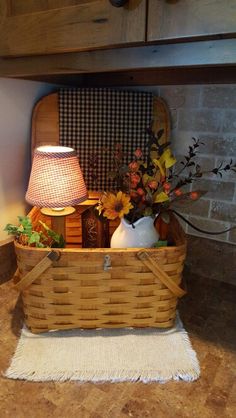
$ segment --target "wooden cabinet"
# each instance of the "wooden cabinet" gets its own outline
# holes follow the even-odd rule
[[[211,37],[236,37],[236,0],[128,0],[123,7],[114,7],[109,0],[0,0],[0,56],[5,57],[43,55],[66,52],[72,52],[102,48],[108,48],[118,46],[139,45],[145,42],[161,41],[184,41],[184,39],[207,39]]]
[[[236,0],[149,0],[148,15],[147,41],[181,40],[183,38],[198,38],[203,39],[207,37],[229,37],[236,34]]]
[[[65,84],[94,86],[125,85],[143,85],[185,83],[236,82],[236,0],[126,0],[124,7],[113,7],[111,1],[115,3],[123,0],[0,0],[0,77],[23,78]]]
[[[86,50],[128,44],[141,43],[145,41],[146,9],[146,0],[129,0],[125,6],[119,8],[112,6],[109,0],[0,0],[0,56],[10,57],[32,55],[39,55]]]

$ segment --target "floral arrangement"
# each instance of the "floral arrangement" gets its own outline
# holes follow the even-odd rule
[[[193,143],[189,146],[188,151],[183,160],[178,164],[170,149],[170,143],[162,143],[163,129],[155,134],[150,126],[147,130],[148,136],[146,155],[140,148],[134,151],[133,159],[127,164],[123,164],[123,152],[120,144],[116,145],[113,157],[114,163],[114,170],[111,175],[115,185],[114,191],[103,192],[96,208],[101,215],[111,220],[123,217],[132,224],[142,217],[147,216],[151,216],[155,217],[160,214],[163,219],[168,223],[168,212],[174,207],[192,203],[196,201],[207,192],[197,189],[190,192],[185,192],[183,187],[196,181],[207,173],[211,173],[222,178],[222,174],[230,170],[236,171],[236,166],[232,160],[227,164],[223,162],[209,171],[203,171],[201,167],[195,160],[200,146],[204,144],[198,139],[192,138]]]

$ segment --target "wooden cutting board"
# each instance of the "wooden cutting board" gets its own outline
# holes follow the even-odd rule
[[[44,145],[59,145],[59,93],[57,92],[42,98],[34,107],[32,117],[32,136],[31,140],[32,148],[32,156],[35,148]],[[71,247],[77,247],[82,245],[82,238],[81,215],[89,206],[94,205],[94,199],[98,198],[99,194],[95,192],[89,192],[89,200],[85,202],[77,208],[76,212],[66,218],[66,242]],[[167,106],[163,99],[158,97],[154,97],[153,106],[153,128],[155,132],[163,128],[164,132],[162,139],[163,143],[169,141],[170,137],[170,118]],[[119,223],[119,220],[109,222],[110,237]],[[45,222],[50,225],[50,219],[45,219]]]
[[[38,102],[34,108],[32,118],[32,153],[35,147],[49,144],[52,145],[59,145],[59,93],[55,93],[51,94],[44,97]],[[162,138],[163,142],[169,141],[170,137],[170,120],[169,111],[166,104],[162,98],[154,97],[153,108],[153,115],[154,131],[156,132],[161,129],[163,129],[164,133]]]

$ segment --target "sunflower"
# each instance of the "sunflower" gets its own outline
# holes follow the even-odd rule
[[[112,193],[108,193],[103,197],[102,202],[102,206],[104,211],[103,215],[109,219],[112,220],[116,219],[117,217],[121,218],[125,215],[129,213],[130,209],[134,208],[130,202],[130,196],[127,195],[121,191],[120,191],[116,194]]]

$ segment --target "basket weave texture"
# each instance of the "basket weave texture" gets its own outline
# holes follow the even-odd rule
[[[153,249],[113,249],[107,248],[99,249],[81,249],[73,248],[59,249],[60,257],[58,261],[50,261],[47,256],[49,249],[37,249],[19,245],[15,243],[18,265],[18,282],[16,286],[21,290],[26,324],[34,334],[51,330],[78,328],[112,328],[135,327],[154,327],[167,328],[172,326],[175,320],[177,300],[185,293],[180,287],[184,262],[186,254],[186,240],[185,235],[177,220],[172,217],[170,232],[176,245]]]

